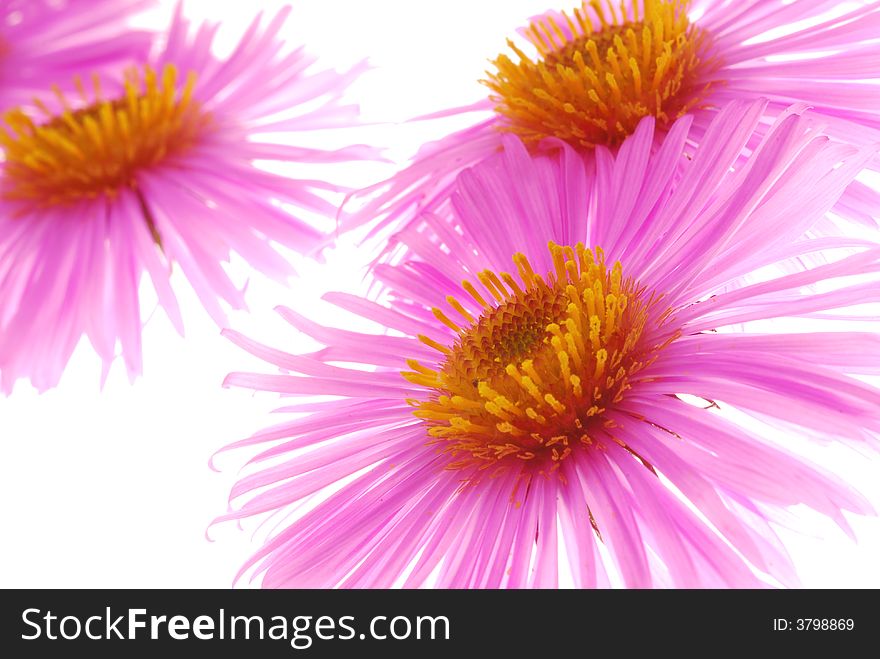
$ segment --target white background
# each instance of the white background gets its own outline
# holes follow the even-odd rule
[[[0,398],[0,534],[0,587],[225,587],[253,548],[251,523],[244,531],[231,524],[212,527],[210,543],[204,536],[214,516],[225,512],[227,493],[245,456],[233,453],[218,458],[219,474],[207,468],[212,452],[268,424],[275,397],[221,388],[223,377],[232,370],[269,370],[222,338],[178,273],[175,282],[187,323],[186,339],[177,335],[160,311],[144,327],[145,375],[131,386],[120,364],[115,366],[103,391],[99,387],[100,367],[88,344],[80,345],[58,388],[40,396],[23,382],[8,399]],[[389,147],[388,155],[402,161],[424,141],[438,137],[456,124],[399,126],[395,123],[417,115],[473,102],[485,94],[478,82],[490,58],[504,49],[505,40],[525,19],[548,8],[546,0],[417,2],[401,0],[342,1],[306,0],[296,2],[285,34],[292,44],[306,43],[310,51],[321,56],[321,66],[343,69],[368,56],[374,68],[350,89],[349,97],[361,104],[365,122],[388,122],[332,138],[352,142],[370,142]],[[318,301],[325,290],[360,290],[366,256],[348,241],[329,255],[325,266],[295,258],[300,277],[285,288],[252,275],[247,285],[251,313],[230,314],[230,326],[293,353],[313,347],[271,311],[279,303],[336,323],[352,322]],[[880,587],[880,522],[875,518],[851,518],[860,541],[857,545],[824,519],[805,516],[808,535],[782,531],[805,585],[821,587]],[[225,52],[259,7],[279,7],[281,2],[225,2],[190,0],[184,7],[193,18],[209,17],[224,22],[218,47]],[[849,480],[880,508],[880,466],[837,448],[804,450]],[[371,183],[393,172],[388,164],[338,169],[355,184]],[[139,22],[163,26],[174,4],[166,1],[160,10]],[[229,269],[243,285],[250,274],[239,262]],[[144,316],[149,316],[156,302],[145,288]]]

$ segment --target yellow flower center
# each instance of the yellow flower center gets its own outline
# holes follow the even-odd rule
[[[549,244],[556,272],[545,277],[535,274],[524,254],[513,256],[522,286],[508,273],[481,272],[478,279],[495,300],[491,305],[469,281],[462,287],[485,311],[476,319],[451,295],[446,301],[466,323],[459,325],[438,308],[433,314],[458,334],[451,349],[423,336],[421,340],[446,355],[442,366],[435,370],[410,359],[404,378],[435,391],[427,400],[413,401],[416,416],[427,421],[429,434],[456,457],[451,467],[537,464],[551,472],[574,451],[595,445],[596,434],[608,424],[602,415],[608,407],[622,400],[633,376],[656,358],[658,352],[677,335],[667,332],[660,343],[644,340],[650,309],[660,301],[632,279],[624,279],[620,262],[608,269],[601,248],[591,251],[580,244],[573,248]]]
[[[558,22],[545,17],[529,25],[528,37],[539,53],[539,61],[534,61],[508,40],[508,44],[519,59],[516,63],[503,53],[493,62],[497,70],[484,82],[492,91],[497,111],[509,120],[502,128],[517,133],[527,144],[535,143],[547,137],[557,137],[576,147],[615,146],[631,134],[642,117],[655,116],[662,125],[667,125],[700,104],[714,83],[711,75],[718,65],[717,59],[709,55],[710,41],[707,33],[689,22],[686,12],[688,0],[646,0],[632,3],[631,16],[608,0],[592,0]]]
[[[0,131],[0,142],[5,152],[4,176],[2,194],[5,199],[24,202],[41,207],[69,204],[103,195],[113,197],[122,187],[136,188],[135,177],[137,172],[186,151],[197,141],[210,118],[191,100],[195,77],[192,73],[181,87],[175,67],[167,65],[160,76],[149,67],[128,77],[123,98],[102,101],[99,79],[93,78],[95,103],[73,111],[57,88],[56,94],[65,109],[62,114],[55,116],[41,103],[40,107],[50,120],[38,125],[20,110],[13,110],[4,116],[7,127]],[[87,97],[81,81],[77,81],[81,97]]]

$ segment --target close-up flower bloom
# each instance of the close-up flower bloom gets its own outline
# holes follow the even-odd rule
[[[335,206],[325,195],[341,192],[338,186],[318,180],[299,180],[258,167],[256,161],[315,164],[370,157],[371,150],[356,146],[333,151],[292,145],[287,140],[314,130],[355,124],[357,107],[340,103],[342,93],[363,67],[344,73],[313,70],[314,58],[301,49],[287,50],[279,34],[290,8],[267,19],[256,17],[230,55],[221,59],[211,52],[217,25],[190,26],[179,4],[165,41],[153,56],[112,76],[90,75],[86,69],[73,81],[75,95],[57,93],[38,100],[39,115],[20,109],[6,112],[0,142],[6,156],[0,168],[0,390],[8,394],[18,379],[28,378],[39,391],[55,386],[78,341],[85,335],[104,363],[105,375],[119,348],[130,378],[142,372],[139,281],[148,274],[162,307],[180,333],[184,322],[168,277],[174,263],[182,270],[209,315],[224,324],[223,302],[235,309],[244,308],[244,297],[221,266],[235,251],[256,271],[283,281],[293,272],[287,259],[275,248],[280,245],[306,254],[320,243],[324,235],[300,214],[334,215]]]
[[[51,85],[68,88],[74,76],[85,71],[105,72],[126,62],[142,58],[149,52],[152,36],[149,32],[127,28],[126,23],[133,15],[154,4],[155,0],[116,0],[109,2],[90,0],[6,0],[0,7],[0,110],[4,111],[20,105],[30,105],[35,95],[44,95]]]
[[[808,235],[877,150],[830,141],[822,129],[823,118],[794,105],[765,128],[766,102],[733,103],[704,126],[688,115],[661,130],[652,116],[641,120],[616,154],[600,145],[591,159],[561,140],[541,154],[531,154],[517,135],[504,135],[502,152],[461,173],[454,186],[452,222],[429,222],[400,232],[409,258],[373,270],[385,293],[375,301],[350,294],[328,293],[325,301],[383,328],[378,334],[335,328],[281,306],[282,317],[324,347],[307,354],[289,354],[227,329],[229,339],[281,371],[277,374],[231,373],[225,384],[301,398],[277,411],[296,415],[226,448],[250,451],[262,447],[231,492],[231,509],[218,520],[264,518],[273,530],[241,571],[268,587],[556,587],[565,571],[577,587],[755,587],[799,584],[795,567],[776,531],[797,519],[797,505],[826,516],[849,532],[846,513],[874,514],[869,502],[845,480],[797,454],[791,443],[837,443],[870,453],[880,431],[880,391],[859,377],[880,372],[880,338],[866,331],[823,331],[817,317],[842,314],[853,321],[870,317],[857,305],[879,302],[880,249],[857,239]],[[824,262],[781,273],[793,262],[819,252]],[[797,332],[773,331],[773,321],[797,319]],[[700,144],[682,159],[696,130]]]
[[[515,133],[533,150],[552,137],[588,154],[597,146],[618,147],[644,117],[654,117],[659,137],[683,114],[694,114],[690,140],[698,144],[716,113],[728,102],[769,99],[763,124],[768,125],[793,103],[805,103],[824,119],[830,137],[847,143],[868,144],[880,141],[880,88],[875,84],[880,74],[876,35],[880,34],[880,2],[837,3],[824,0],[748,0],[640,0],[617,3],[610,0],[592,0],[569,12],[551,11],[532,19],[516,40],[508,39],[508,50],[492,60],[482,83],[489,91],[484,99],[462,108],[438,109],[427,118],[469,114],[477,115],[473,125],[423,147],[408,166],[390,178],[362,190],[339,214],[345,228],[381,220],[375,228],[406,226],[426,210],[445,218],[451,210],[449,199],[457,173],[499,151],[504,133]],[[835,207],[835,214],[855,223],[876,227],[880,197],[873,188],[856,180]],[[880,170],[880,161],[875,159],[867,166]]]

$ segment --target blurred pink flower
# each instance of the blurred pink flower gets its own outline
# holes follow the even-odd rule
[[[478,112],[474,125],[421,148],[408,167],[386,180],[359,192],[341,215],[343,229],[379,220],[374,229],[407,226],[427,210],[447,220],[451,210],[449,199],[457,173],[499,151],[505,132],[517,133],[535,150],[545,138],[563,139],[578,150],[590,152],[596,144],[617,147],[645,115],[656,117],[659,136],[683,113],[694,114],[691,141],[698,143],[717,112],[729,101],[768,98],[764,127],[794,103],[804,103],[821,116],[829,136],[844,142],[864,144],[880,142],[880,86],[874,84],[880,75],[880,50],[875,39],[880,32],[880,2],[869,0],[844,9],[827,0],[746,0],[738,2],[709,0],[640,0],[621,3],[602,0],[585,3],[569,15],[553,11],[533,19],[529,27],[520,31],[529,44],[509,42],[510,55],[499,55],[487,74],[488,97],[467,107],[437,111],[424,119]],[[834,209],[837,214],[851,221],[876,227],[880,197],[875,189],[854,181]],[[867,165],[880,172],[880,159],[874,158]]]
[[[242,309],[245,299],[220,266],[234,250],[258,271],[283,281],[291,274],[291,267],[274,243],[306,253],[317,245],[323,234],[295,215],[290,207],[332,216],[336,207],[322,195],[340,188],[317,180],[298,180],[256,167],[255,161],[323,163],[369,157],[372,151],[359,146],[333,151],[287,145],[262,134],[289,134],[354,124],[357,107],[339,104],[341,94],[360,69],[341,74],[330,71],[311,72],[314,60],[299,49],[285,53],[279,34],[289,10],[282,11],[264,25],[258,16],[227,59],[217,59],[211,50],[216,24],[192,29],[178,7],[162,51],[116,78],[76,80],[77,97],[46,99],[40,106],[43,115],[39,120],[20,110],[7,113],[0,141],[6,153],[0,174],[0,390],[9,393],[18,378],[28,378],[40,391],[54,386],[79,340],[85,334],[108,369],[119,344],[130,378],[141,372],[141,314],[138,287],[145,272],[175,327],[182,332],[184,323],[168,278],[173,263],[178,265],[213,318],[224,323],[220,301]]]
[[[126,27],[126,21],[140,10],[155,4],[155,0],[55,0],[6,0],[0,7],[0,111],[31,103],[35,95],[44,95],[52,84],[68,89],[74,75],[87,71],[105,72],[123,63],[141,59],[149,50],[153,35],[143,31],[136,31]]]
[[[656,152],[654,119],[646,117],[616,155],[599,146],[595,158],[584,158],[563,142],[543,155],[530,155],[518,137],[503,135],[503,151],[458,176],[453,197],[455,219],[401,232],[410,259],[374,270],[387,293],[379,302],[333,292],[325,300],[388,329],[380,335],[326,327],[285,307],[278,310],[294,327],[326,346],[313,354],[291,355],[227,330],[234,343],[282,370],[281,374],[232,373],[226,384],[305,398],[278,411],[298,415],[226,448],[265,446],[230,494],[235,506],[220,521],[277,513],[278,525],[240,574],[252,573],[266,587],[418,587],[556,587],[560,575],[559,544],[563,543],[577,587],[607,586],[612,571],[629,587],[692,587],[796,585],[798,576],[772,525],[791,505],[804,504],[849,530],[843,511],[869,515],[872,507],[844,481],[783,448],[778,436],[870,447],[880,430],[880,392],[851,375],[880,372],[880,339],[875,333],[810,331],[811,315],[879,300],[880,250],[853,239],[802,237],[833,204],[876,150],[829,142],[796,107],[784,112],[755,140],[766,104],[731,103],[699,132],[700,144],[682,171],[673,166],[693,133],[692,116],[675,121]],[[829,263],[791,274],[766,276],[732,289],[731,283],[820,250]],[[804,333],[724,332],[732,325],[778,318],[802,318]],[[717,411],[741,411],[770,425],[766,435]],[[871,274],[870,282],[852,283],[847,276]]]

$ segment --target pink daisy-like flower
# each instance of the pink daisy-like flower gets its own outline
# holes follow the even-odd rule
[[[50,85],[69,86],[73,76],[84,71],[105,71],[124,62],[142,58],[149,50],[152,39],[150,33],[126,29],[126,21],[137,12],[153,4],[155,0],[115,0],[111,2],[91,0],[7,0],[0,5],[0,110],[30,104],[34,96],[44,94]]]
[[[310,72],[313,58],[298,50],[286,53],[278,36],[289,10],[283,10],[263,26],[257,16],[228,59],[217,59],[210,50],[217,25],[204,25],[193,31],[178,8],[162,51],[138,67],[127,70],[124,82],[104,79],[77,80],[78,97],[49,99],[40,104],[44,116],[35,118],[18,109],[5,115],[6,128],[0,135],[6,158],[0,169],[0,390],[8,393],[18,378],[28,378],[40,390],[54,386],[81,336],[86,335],[108,369],[119,344],[131,378],[141,371],[141,319],[138,286],[145,272],[174,325],[182,333],[182,318],[168,278],[173,263],[182,269],[206,310],[220,323],[225,322],[220,300],[241,309],[245,300],[221,266],[233,250],[263,274],[283,280],[292,273],[288,261],[275,249],[275,243],[304,252],[315,247],[324,235],[291,212],[291,207],[332,216],[336,207],[322,195],[339,188],[319,181],[297,180],[255,167],[255,161],[322,163],[368,157],[372,151],[358,146],[332,152],[288,145],[261,136],[353,124],[356,107],[338,103],[343,90],[358,73]]]
[[[482,82],[490,90],[487,98],[470,106],[436,113],[435,117],[471,111],[489,117],[423,148],[408,167],[391,178],[360,192],[340,217],[347,228],[382,218],[377,228],[405,226],[426,210],[446,217],[450,213],[449,198],[457,173],[500,150],[504,133],[516,133],[534,150],[547,138],[562,139],[579,151],[590,152],[598,145],[617,147],[645,116],[654,116],[661,136],[675,120],[687,113],[695,115],[690,140],[698,144],[716,113],[729,101],[768,98],[765,126],[793,103],[803,102],[823,116],[829,136],[848,143],[865,144],[880,142],[880,86],[874,84],[880,75],[880,2],[870,1],[842,12],[826,0],[746,0],[742,1],[690,0],[594,0],[569,13],[550,12],[534,19],[521,33],[526,43],[509,41],[510,54],[500,54]],[[851,221],[874,227],[880,205],[880,194],[860,182],[853,182],[834,210]],[[880,160],[874,159],[867,165],[880,171]]]
[[[880,249],[840,237],[806,238],[807,231],[833,204],[875,151],[829,141],[797,107],[785,112],[753,142],[766,105],[732,103],[704,130],[691,162],[675,167],[692,130],[692,116],[676,121],[655,153],[655,120],[646,117],[616,155],[598,146],[595,159],[584,158],[563,142],[546,155],[530,155],[518,137],[505,135],[502,152],[460,175],[453,197],[455,220],[401,233],[411,259],[374,270],[388,294],[378,302],[335,292],[326,300],[388,329],[381,335],[325,327],[283,307],[279,312],[295,327],[327,347],[307,355],[290,355],[228,331],[233,342],[284,371],[278,375],[232,373],[226,384],[309,398],[282,409],[299,415],[227,448],[265,446],[230,495],[240,503],[220,520],[277,513],[281,521],[243,571],[261,575],[264,587],[556,587],[560,572],[559,549],[564,544],[577,587],[607,586],[612,573],[629,587],[795,586],[798,578],[772,524],[785,507],[806,505],[849,529],[843,511],[870,514],[870,504],[843,481],[781,446],[778,435],[870,447],[880,430],[880,391],[852,376],[880,369],[880,338],[870,333],[809,331],[810,316],[879,299]],[[804,333],[723,332],[729,326],[776,318],[802,318]],[[788,275],[757,275],[821,249],[830,262]],[[769,432],[745,425],[718,410],[737,410],[768,424]],[[845,280],[854,274],[871,274],[864,284]],[[749,143],[755,147],[746,160],[739,157]]]

